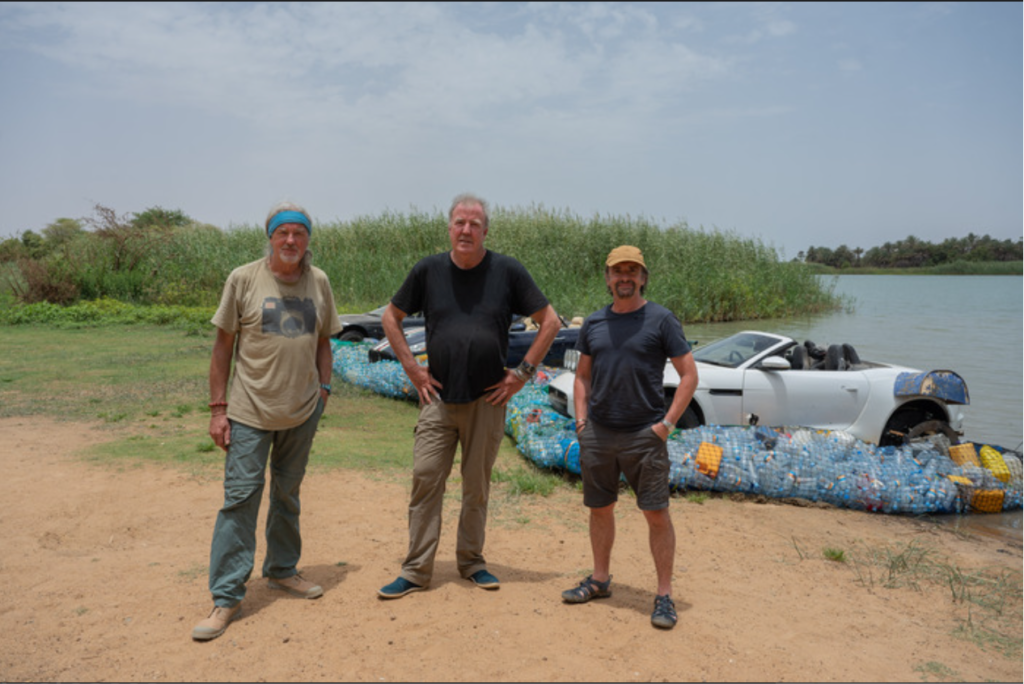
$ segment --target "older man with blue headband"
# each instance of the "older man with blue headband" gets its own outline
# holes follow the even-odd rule
[[[268,238],[272,238],[276,229],[283,224],[292,223],[300,224],[306,227],[307,236],[311,234],[312,227],[309,219],[303,211],[291,210],[282,210],[268,217],[267,224],[267,230]]]
[[[300,491],[314,434],[331,391],[332,357],[329,338],[342,330],[329,281],[324,271],[312,266],[308,248],[312,226],[308,213],[298,205],[285,203],[273,207],[264,224],[268,239],[266,257],[237,268],[228,276],[219,306],[212,320],[217,329],[209,375],[211,418],[209,432],[215,444],[226,452],[223,506],[217,515],[211,547],[209,587],[215,604],[211,614],[193,628],[192,638],[201,641],[217,638],[238,615],[254,565],[257,520],[268,460],[271,465],[271,490],[266,529],[266,553],[262,571],[269,587],[297,597],[311,599],[322,596],[322,587],[297,573],[302,543],[299,529]]]

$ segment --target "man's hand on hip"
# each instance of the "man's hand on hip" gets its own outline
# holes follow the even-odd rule
[[[504,378],[499,382],[485,389],[488,391],[494,390],[487,401],[493,405],[505,406],[510,399],[519,391],[524,387],[525,381],[519,378],[513,370],[506,369]]]

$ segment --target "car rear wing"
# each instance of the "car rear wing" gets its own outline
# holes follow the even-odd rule
[[[899,374],[896,379],[894,389],[894,396],[900,397],[909,396],[926,396],[939,398],[948,403],[966,405],[970,403],[967,385],[963,378],[953,371],[945,370],[933,370],[926,372],[904,372]]]

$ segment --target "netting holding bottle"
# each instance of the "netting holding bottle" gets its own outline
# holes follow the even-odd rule
[[[735,492],[781,499],[798,498],[858,510],[905,514],[1008,511],[1022,508],[1021,458],[996,446],[967,444],[950,447],[938,440],[917,442],[904,447],[881,447],[860,441],[848,433],[797,428],[778,428],[705,425],[694,429],[674,431],[668,442],[672,489]],[[550,408],[546,386],[561,370],[542,367],[531,381],[507,404],[505,432],[515,440],[519,452],[538,466],[580,474],[579,449],[573,421]],[[416,399],[416,393],[400,365],[394,361],[368,362],[366,345],[334,343],[334,372],[346,381],[390,397]]]

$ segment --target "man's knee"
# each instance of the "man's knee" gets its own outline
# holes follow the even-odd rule
[[[673,528],[672,518],[667,507],[656,510],[644,510],[643,513],[650,527],[656,530],[669,530]]]
[[[254,502],[258,505],[261,498],[265,484],[262,482],[237,482],[235,483],[226,483],[224,488],[225,494],[224,504],[221,510],[228,511],[243,508]]]

